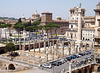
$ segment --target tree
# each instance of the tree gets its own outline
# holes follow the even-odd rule
[[[60,28],[60,25],[54,24],[55,32],[57,37],[57,28]]]
[[[0,26],[2,24],[4,24],[4,22],[0,22]]]
[[[18,22],[21,23],[22,23],[21,18],[19,18]]]
[[[37,27],[41,30],[42,30],[42,36],[43,34],[43,30],[44,26],[41,25]]]
[[[18,40],[19,38],[19,32],[20,34],[20,42],[19,49],[21,49],[21,31],[23,30],[24,26],[21,22],[20,24],[14,25],[14,28],[17,30],[18,34]]]
[[[16,25],[22,23],[21,18],[19,18],[17,23],[14,24]]]
[[[37,38],[37,34],[39,27],[40,26],[33,26],[33,29],[36,33],[36,40]]]
[[[32,24],[32,26],[37,26],[42,22],[38,21],[34,21]]]
[[[44,30],[46,30],[47,36],[47,38],[49,38],[48,35],[48,30],[50,30],[50,27],[45,27]]]
[[[12,52],[16,50],[16,46],[12,43],[8,43],[5,48],[5,52],[9,52],[14,53]]]
[[[33,31],[33,26],[29,26],[25,28],[27,29],[25,30],[29,31],[29,53],[30,51],[30,32]]]
[[[52,39],[52,31],[50,31],[54,28],[55,24],[51,23],[47,23],[47,24],[43,26],[45,27],[49,27],[51,36]]]

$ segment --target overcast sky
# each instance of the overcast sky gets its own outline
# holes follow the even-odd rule
[[[79,6],[80,2],[82,4],[82,8],[85,8],[86,10],[86,16],[94,16],[95,14],[93,10],[94,9],[96,8],[96,5],[100,0],[0,0],[0,16],[11,17],[19,18],[24,14],[25,17],[27,18],[31,17],[34,11],[36,10],[41,14],[43,12],[48,12],[46,11],[54,13],[53,14],[53,19],[54,19],[58,16],[62,17],[64,19],[68,19],[69,15],[70,17],[69,12],[70,8],[72,8],[76,6]]]

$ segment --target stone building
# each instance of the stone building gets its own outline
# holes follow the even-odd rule
[[[33,16],[26,20],[33,22],[32,23],[36,20],[40,19],[40,15],[37,11],[37,10],[31,15]]]
[[[96,19],[95,24],[95,42],[94,46],[95,50],[94,53],[97,65],[96,63],[95,67],[95,71],[98,72],[100,72],[100,1],[97,5],[97,7],[98,8],[94,9],[95,13],[95,21]]]
[[[46,25],[48,23],[53,23],[61,26],[59,27],[61,28],[57,28],[57,33],[60,34],[65,34],[66,30],[67,28],[68,30],[69,22],[68,20],[64,20],[60,18],[62,17],[59,17],[55,20],[52,19],[52,13],[48,12],[43,12],[41,18],[41,25]],[[52,33],[56,33],[53,31],[56,29],[52,30]]]
[[[94,34],[95,28],[94,30],[95,24],[95,16],[85,16],[85,9],[83,8],[81,8],[81,24],[82,24],[80,28],[81,28],[81,31],[79,31],[83,34],[80,34],[82,42],[83,41],[94,41]],[[70,28],[66,29],[66,38],[68,39],[75,40],[79,38],[78,35],[79,37],[78,30],[78,23],[79,17],[78,13],[79,15],[78,9],[79,11],[79,7],[75,7],[70,9],[70,14],[69,27]]]
[[[69,29],[66,29],[66,35],[67,39],[69,39],[76,40],[78,37],[78,23],[79,15],[78,17],[79,12],[78,14],[79,8],[80,7],[73,7],[75,8],[71,8],[70,11],[70,16],[69,25]],[[81,9],[82,17],[81,15],[82,23],[82,27],[84,23],[83,22],[83,18],[85,14],[85,9],[83,8]],[[84,13],[84,14],[83,15],[83,13]]]
[[[94,17],[93,18],[91,17],[93,19],[93,25],[91,25],[91,28],[93,26],[95,28],[90,30],[94,30],[94,39],[96,40],[94,41],[94,56],[96,61],[96,63],[89,66],[87,66],[80,69],[77,69],[76,71],[73,71],[72,73],[100,73],[100,2],[97,4],[97,8],[93,10],[95,11],[95,25],[94,25]],[[86,24],[86,26],[89,26]],[[94,26],[95,26],[95,27]]]

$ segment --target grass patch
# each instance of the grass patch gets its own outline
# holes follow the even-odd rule
[[[14,35],[11,37],[18,37],[18,35]],[[19,35],[19,37],[23,37],[21,36]]]

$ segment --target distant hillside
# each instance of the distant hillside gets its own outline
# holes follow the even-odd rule
[[[0,17],[0,19],[6,19],[15,20],[19,20],[13,17],[9,18],[10,17]]]

